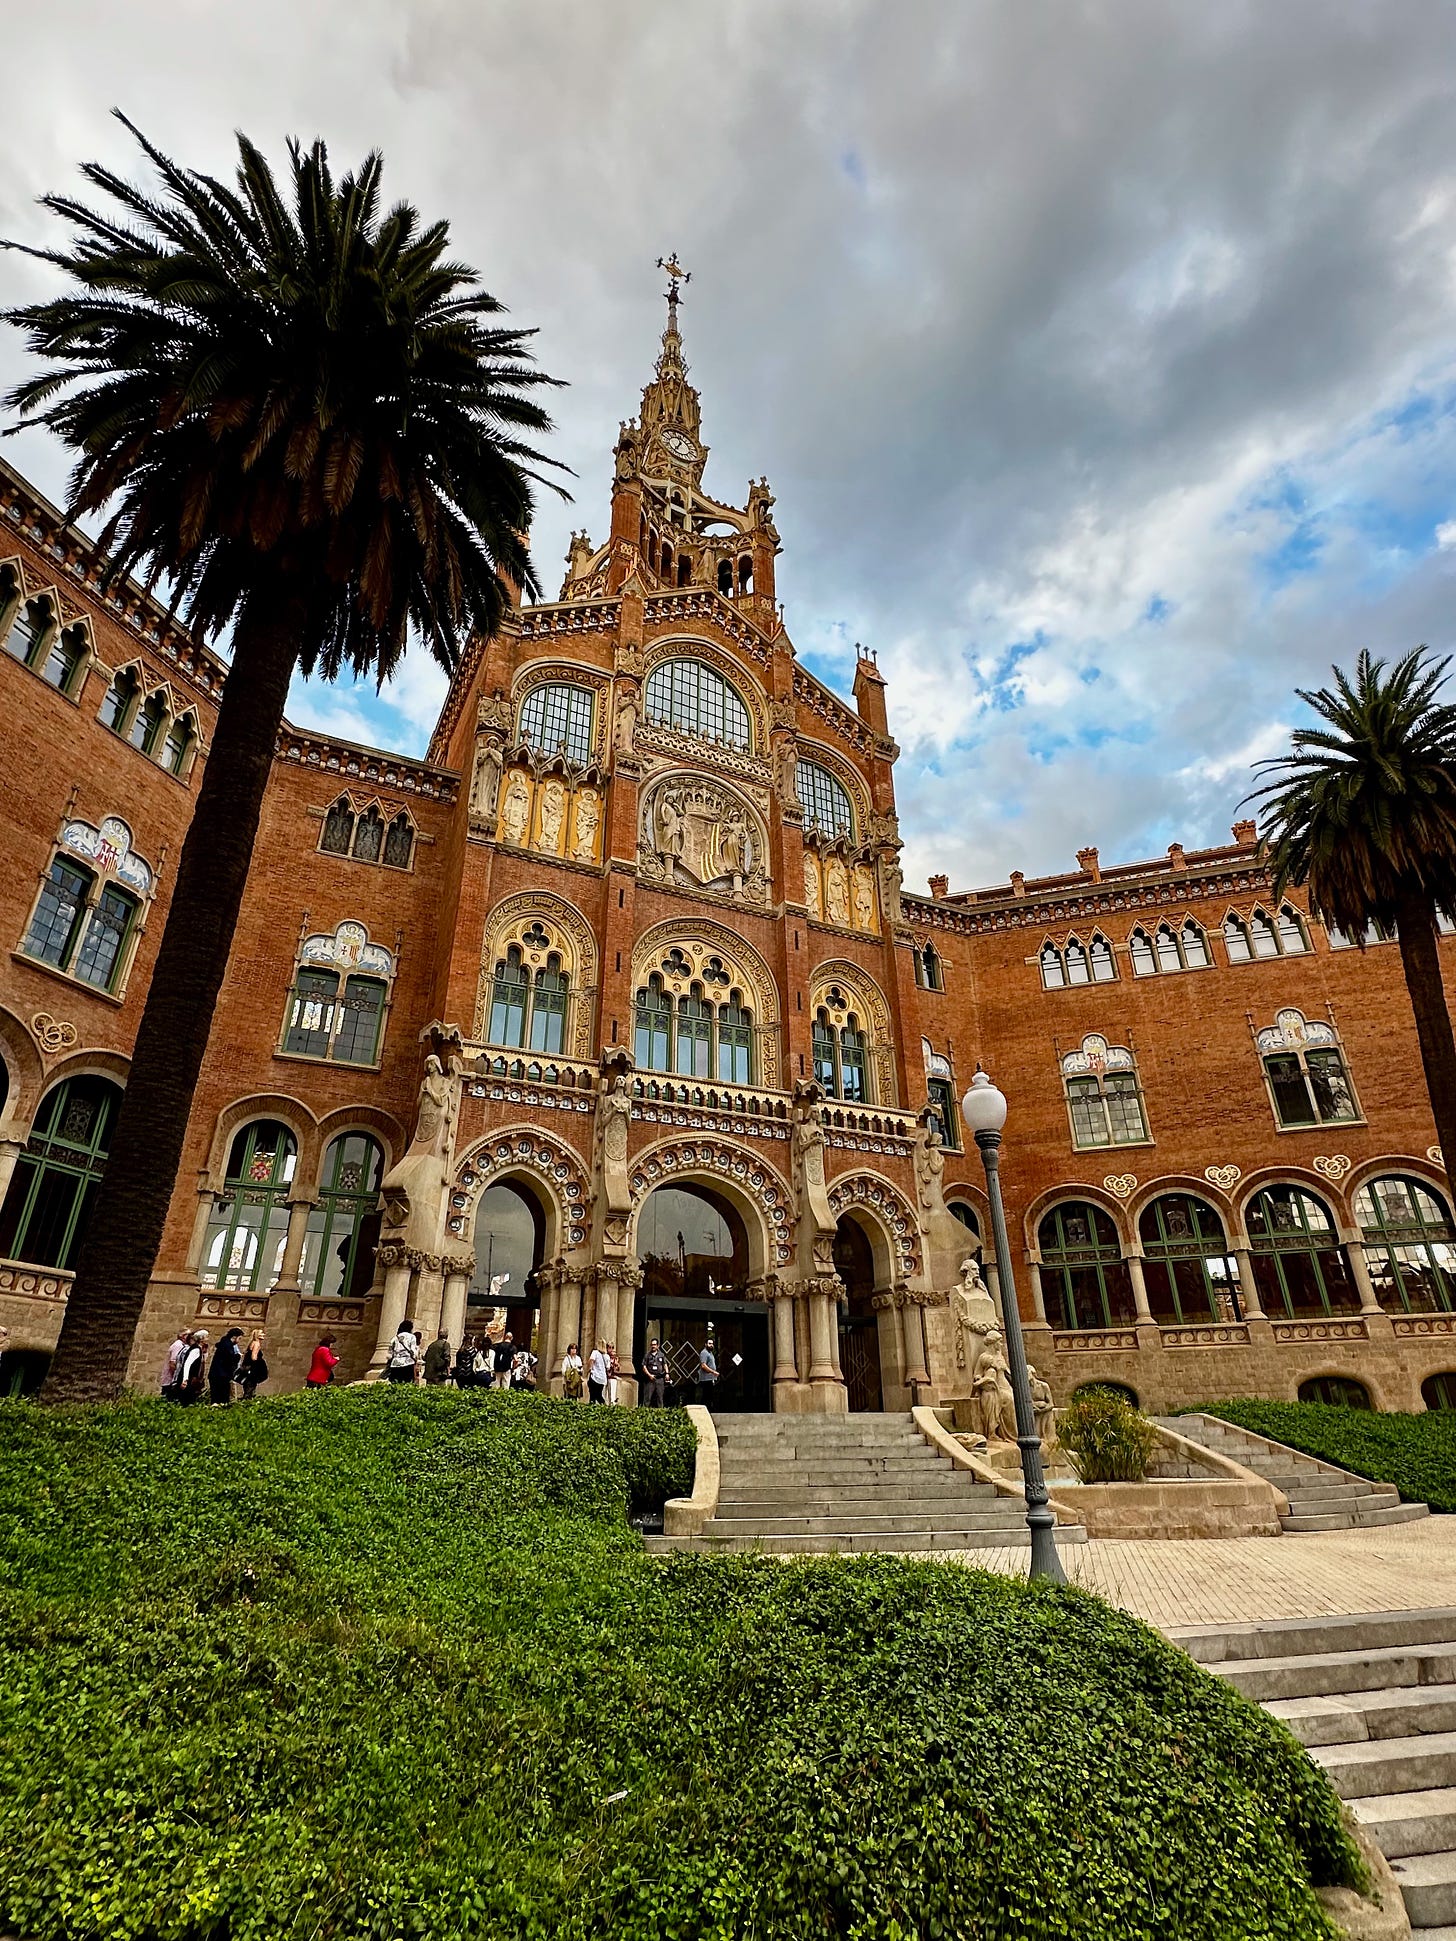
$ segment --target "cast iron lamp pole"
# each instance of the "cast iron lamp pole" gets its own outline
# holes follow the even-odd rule
[[[1045,1578],[1057,1583],[1067,1582],[1055,1545],[1056,1518],[1049,1505],[1034,1414],[999,1177],[999,1150],[1008,1109],[1006,1098],[979,1067],[962,1101],[963,1114],[979,1148],[986,1176],[1001,1301],[1002,1317],[1013,1395],[1031,1543],[1030,1579]]]

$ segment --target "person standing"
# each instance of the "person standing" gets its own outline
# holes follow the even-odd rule
[[[516,1353],[512,1364],[510,1385],[513,1390],[536,1390],[535,1371],[537,1364],[537,1358],[526,1345]]]
[[[669,1369],[667,1358],[657,1337],[653,1337],[643,1361],[643,1371],[647,1385],[646,1407],[667,1407],[667,1381]]]
[[[192,1334],[179,1364],[176,1392],[177,1401],[184,1406],[196,1405],[202,1401],[206,1392],[206,1377],[210,1336],[206,1330],[198,1330]]]
[[[255,1398],[257,1388],[268,1380],[269,1370],[263,1351],[264,1333],[259,1329],[253,1331],[243,1352],[236,1378],[244,1400],[251,1401]]]
[[[208,1374],[208,1386],[212,1404],[220,1406],[230,1405],[233,1398],[233,1386],[242,1357],[242,1352],[239,1346],[242,1336],[242,1329],[234,1327],[226,1332],[213,1355]]]
[[[384,1372],[386,1380],[394,1384],[415,1383],[420,1356],[419,1342],[412,1320],[406,1318],[388,1348]]]
[[[574,1341],[568,1345],[562,1364],[563,1395],[567,1399],[578,1401],[582,1399],[585,1378],[584,1367],[577,1345]]]
[[[192,1340],[191,1330],[179,1326],[177,1334],[168,1348],[161,1383],[161,1394],[165,1399],[176,1401],[180,1399],[179,1385],[182,1361]]]
[[[448,1332],[441,1330],[425,1351],[423,1361],[423,1377],[427,1386],[444,1386],[448,1382],[451,1364],[451,1350]]]
[[[711,1409],[719,1376],[713,1340],[711,1334],[700,1352],[697,1387],[697,1401],[700,1406]]]
[[[608,1370],[607,1403],[614,1406],[618,1404],[620,1389],[620,1366],[614,1342],[607,1342]]]
[[[465,1338],[456,1352],[453,1367],[453,1377],[456,1388],[463,1391],[474,1384],[475,1343],[474,1338]]]
[[[332,1383],[334,1372],[340,1359],[334,1349],[335,1335],[327,1334],[320,1339],[313,1352],[305,1385],[311,1390],[318,1390]]]
[[[493,1382],[496,1389],[503,1390],[509,1387],[515,1356],[513,1336],[507,1331],[493,1349]]]
[[[610,1364],[605,1343],[599,1340],[592,1350],[588,1365],[588,1398],[590,1403],[605,1404],[607,1386],[610,1375]]]

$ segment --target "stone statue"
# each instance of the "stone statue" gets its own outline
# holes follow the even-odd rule
[[[775,781],[779,792],[788,804],[797,803],[797,747],[793,738],[785,738],[778,743],[775,753]]]
[[[812,855],[806,853],[804,857],[804,884],[806,908],[810,918],[817,921],[822,919],[822,903],[818,862]]]
[[[479,819],[488,819],[495,811],[502,771],[501,750],[492,739],[483,737],[477,743],[470,801],[470,814]]]
[[[596,790],[586,787],[578,792],[576,800],[572,856],[577,860],[589,862],[595,860],[597,831],[600,823],[600,799]]]
[[[893,925],[903,921],[902,899],[903,875],[898,863],[893,858],[885,857],[880,862],[880,886],[881,904],[887,919]]]
[[[638,711],[636,695],[629,690],[623,692],[618,701],[615,726],[615,746],[620,753],[629,754],[633,753]]]
[[[536,848],[553,853],[560,853],[562,827],[566,806],[566,791],[562,784],[553,778],[547,781],[542,791],[539,827]]]
[[[1051,1388],[1047,1382],[1039,1376],[1034,1366],[1028,1364],[1027,1370],[1036,1432],[1043,1445],[1049,1447],[1056,1441],[1055,1410]]]
[[[943,1143],[937,1126],[933,1122],[927,1124],[925,1138],[919,1145],[916,1155],[916,1164],[918,1195],[922,1208],[929,1214],[943,1198],[942,1180],[945,1166]],[[975,1274],[979,1285],[979,1271],[973,1259],[963,1262],[961,1271],[963,1282],[967,1267]]]
[[[517,770],[512,772],[505,793],[501,815],[501,834],[508,843],[519,846],[523,843],[529,814],[530,800],[529,786],[523,774]]]
[[[411,1143],[411,1148],[434,1153],[445,1152],[452,1125],[452,1109],[454,1089],[439,1057],[432,1053],[426,1057],[424,1075],[419,1089],[416,1128]]]
[[[986,1332],[978,1366],[973,1374],[972,1390],[978,1429],[990,1444],[993,1439],[1014,1440],[1016,1433],[1014,1396],[999,1327],[993,1325]]]
[[[598,1101],[598,1127],[601,1144],[602,1180],[606,1205],[608,1209],[629,1210],[631,1203],[631,1193],[627,1167],[629,1133],[632,1108],[630,1080],[627,1070],[618,1070],[610,1079],[604,1078]]]
[[[721,861],[725,873],[737,877],[743,877],[748,871],[748,834],[742,820],[736,817],[724,823],[721,832],[719,844]]]
[[[999,1326],[996,1309],[981,1277],[979,1266],[974,1258],[967,1258],[962,1262],[959,1280],[950,1295],[950,1306],[957,1333],[956,1360],[958,1368],[966,1369],[973,1384],[990,1330]]]
[[[793,1111],[792,1151],[795,1183],[799,1194],[801,1233],[816,1246],[825,1239],[831,1248],[836,1225],[835,1217],[828,1201],[825,1165],[825,1142],[817,1086],[800,1080],[796,1088]],[[832,1255],[827,1264],[832,1270]]]
[[[853,906],[855,923],[858,928],[869,931],[875,930],[874,892],[871,875],[868,869],[858,865],[853,872]]]
[[[663,793],[657,799],[654,815],[654,845],[657,855],[670,866],[682,856],[686,833],[683,818],[675,804],[667,794]]]
[[[825,898],[829,922],[846,928],[850,922],[847,871],[842,860],[836,856],[830,858],[825,871]]]

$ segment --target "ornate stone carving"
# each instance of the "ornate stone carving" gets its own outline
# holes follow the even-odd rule
[[[505,790],[500,819],[500,832],[504,841],[516,846],[522,846],[525,840],[530,812],[530,785],[521,770],[512,770]]]
[[[618,1217],[607,1222],[608,1229],[621,1229],[615,1244],[624,1246],[626,1241],[626,1215],[630,1213],[632,1198],[628,1167],[628,1142],[632,1110],[630,1064],[623,1056],[603,1073],[597,1108],[598,1154],[604,1204],[609,1213]],[[610,1230],[606,1236],[611,1244],[613,1236]]]
[[[512,722],[511,702],[498,690],[490,698],[480,698],[477,710],[477,724],[480,729],[492,731],[504,735],[509,733]]]
[[[906,1197],[886,1180],[868,1172],[836,1176],[829,1190],[829,1202],[836,1219],[856,1204],[865,1206],[887,1233],[901,1275],[908,1279],[919,1273],[920,1227],[914,1209]],[[956,1223],[963,1247],[967,1239],[966,1231]]]
[[[1444,1165],[1441,1145],[1430,1145],[1426,1150],[1426,1157],[1438,1165]]]
[[[53,1057],[74,1046],[78,1037],[77,1028],[73,1022],[57,1019],[49,1012],[39,1011],[31,1017],[31,1030],[43,1054],[49,1057]]]
[[[638,696],[634,687],[621,691],[617,702],[614,732],[614,746],[619,754],[629,754],[633,752],[638,718]]]
[[[1121,1201],[1126,1201],[1136,1189],[1138,1182],[1137,1176],[1130,1173],[1105,1176],[1103,1183],[1105,1189]]]
[[[715,782],[671,775],[643,792],[638,862],[645,878],[719,890],[741,901],[762,905],[769,899],[765,865],[767,846],[757,817],[737,793]]]
[[[586,1169],[575,1149],[533,1127],[513,1127],[494,1132],[477,1142],[457,1165],[451,1189],[447,1231],[458,1240],[473,1229],[475,1202],[492,1179],[510,1171],[533,1172],[541,1176],[561,1211],[560,1247],[567,1250],[587,1242],[591,1195]]]
[[[566,787],[556,777],[548,777],[541,786],[539,794],[539,816],[534,848],[554,855],[561,853],[563,828],[568,800]]]
[[[1239,1166],[1230,1164],[1206,1167],[1203,1175],[1209,1182],[1223,1191],[1228,1192],[1235,1186],[1242,1175]]]
[[[1341,1154],[1315,1156],[1311,1162],[1313,1169],[1323,1177],[1338,1185],[1350,1171],[1352,1163],[1348,1156]]]
[[[792,1195],[782,1179],[753,1153],[718,1139],[701,1137],[667,1143],[640,1155],[631,1169],[630,1184],[635,1209],[657,1185],[672,1183],[675,1177],[696,1173],[718,1173],[733,1182],[756,1202],[766,1225],[773,1265],[786,1266],[792,1259]]]
[[[1028,1363],[1027,1370],[1036,1431],[1044,1447],[1049,1446],[1056,1441],[1056,1414],[1051,1387],[1045,1380],[1039,1376],[1034,1366]]]

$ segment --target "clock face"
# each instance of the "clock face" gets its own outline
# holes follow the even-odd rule
[[[689,462],[697,455],[692,440],[682,432],[674,430],[666,430],[661,435],[661,442],[668,452],[681,461]]]

